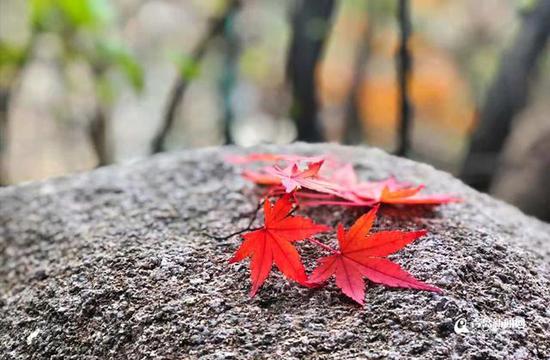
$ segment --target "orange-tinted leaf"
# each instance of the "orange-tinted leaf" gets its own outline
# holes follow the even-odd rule
[[[277,177],[272,175],[261,172],[257,172],[249,170],[245,170],[242,172],[242,176],[247,179],[259,185],[279,185],[281,184],[281,180]]]
[[[253,162],[275,162],[281,159],[281,155],[276,154],[262,153],[252,153],[247,155],[229,155],[225,157],[225,160],[230,163],[237,164],[243,164]]]
[[[364,242],[363,240],[366,238],[376,218],[378,207],[375,207],[367,213],[361,216],[351,227],[347,234],[345,234],[345,244],[340,243],[341,251],[352,251],[357,248],[361,246]]]
[[[425,185],[413,186],[409,183],[397,181],[395,178],[391,177],[385,180],[379,181],[359,182],[358,178],[352,166],[349,164],[336,171],[330,179],[341,186],[341,197],[351,202],[350,206],[356,205],[363,206],[365,201],[373,201],[378,203],[395,204],[407,204],[411,205],[415,204],[434,205],[461,201],[461,199],[450,195],[429,195],[419,194]]]
[[[352,257],[355,252],[365,255],[380,257],[389,255],[399,250],[416,239],[423,236],[427,233],[424,229],[421,231],[410,232],[396,231],[384,231],[375,233],[369,236],[366,240],[359,243],[357,247],[350,247],[347,251],[348,256]]]

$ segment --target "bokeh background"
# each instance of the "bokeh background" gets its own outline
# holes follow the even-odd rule
[[[545,220],[550,220],[550,57],[548,53],[548,35],[550,31],[550,0],[277,0],[0,0],[0,115],[1,183],[7,185],[67,174],[144,157],[156,152],[233,143],[245,146],[261,143],[287,143],[295,140],[328,141],[376,146],[422,161],[451,172],[481,190],[489,192]],[[403,48],[412,58],[405,86],[398,78],[403,56]],[[413,110],[407,117],[402,112],[400,90],[404,88]],[[410,123],[408,133],[403,134],[403,118]]]

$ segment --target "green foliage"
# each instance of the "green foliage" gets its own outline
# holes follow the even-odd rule
[[[95,90],[98,97],[103,103],[111,103],[115,97],[115,90],[112,83],[106,75],[103,74],[95,78]]]
[[[101,40],[96,45],[99,58],[109,64],[116,66],[126,77],[129,83],[131,84],[135,91],[142,91],[144,86],[144,76],[142,67],[137,61],[128,48],[122,43],[110,40],[105,41]]]
[[[534,8],[537,4],[538,0],[516,0],[518,9],[521,13],[526,14],[530,13]]]
[[[114,17],[114,12],[108,1],[104,0],[30,0],[31,22],[33,29],[39,31],[61,31],[74,30],[82,28],[97,29],[109,22]]]
[[[20,64],[24,61],[25,57],[25,49],[19,46],[13,45],[3,41],[0,41],[0,68],[7,66],[16,66]]]
[[[24,62],[27,55],[25,47],[18,46],[8,43],[4,41],[0,41],[0,86],[8,86],[14,76],[19,70],[22,66]]]
[[[31,35],[30,43],[22,47],[17,47],[0,42],[0,76],[17,74],[22,68],[27,60],[32,54],[33,43],[37,35],[45,32],[57,35],[61,39],[63,46],[62,61],[66,62],[71,60],[84,61],[93,69],[94,78],[99,97],[104,100],[111,100],[116,93],[113,89],[114,84],[109,83],[111,78],[106,75],[109,70],[120,71],[135,91],[142,91],[144,83],[143,69],[129,49],[118,39],[111,35],[116,15],[112,3],[108,0],[30,0],[29,4]]]
[[[175,63],[178,69],[180,75],[184,80],[189,81],[197,77],[200,73],[200,64],[193,58],[189,56],[185,55],[179,55],[173,54],[171,57]]]

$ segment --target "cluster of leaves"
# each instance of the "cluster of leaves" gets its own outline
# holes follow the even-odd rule
[[[373,182],[359,182],[351,164],[342,164],[329,157],[306,157],[291,155],[263,154],[253,154],[246,156],[231,156],[227,161],[240,164],[259,161],[272,163],[259,171],[245,170],[242,176],[258,184],[269,186],[263,206],[264,224],[261,228],[242,234],[243,241],[229,263],[238,262],[250,257],[250,265],[252,285],[249,295],[254,296],[268,276],[274,264],[287,278],[307,287],[318,287],[334,275],[337,285],[345,295],[362,305],[364,301],[365,277],[372,282],[388,286],[440,292],[439,288],[422,282],[385,257],[396,252],[413,241],[425,235],[427,231],[385,231],[370,233],[380,204],[400,204],[405,205],[426,204],[433,205],[459,201],[459,198],[445,195],[424,195],[419,193],[422,187],[399,182],[394,178]],[[358,218],[347,232],[340,223],[336,232],[339,248],[335,249],[312,237],[318,234],[332,230],[329,226],[318,224],[306,217],[292,214],[298,207],[332,205],[370,207],[370,211]],[[294,243],[301,240],[308,240],[330,254],[318,260],[318,266],[308,277]],[[272,206],[269,197],[280,197]],[[280,166],[280,162],[287,163],[285,167]]]
[[[26,44],[16,44],[0,39],[0,59],[0,73],[13,78],[24,66],[26,61],[33,56],[33,48],[37,36],[44,33],[57,34],[61,40],[63,61],[83,61],[91,67],[96,81],[98,96],[105,101],[110,101],[116,92],[113,87],[114,83],[108,75],[110,71],[117,71],[124,75],[128,82],[137,92],[143,88],[143,71],[141,66],[128,48],[112,34],[112,26],[116,18],[116,14],[110,2],[106,0],[33,0],[28,3],[30,36]]]
[[[266,166],[257,171],[249,170],[243,171],[243,176],[257,184],[269,186],[269,195],[279,195],[284,192],[293,194],[300,206],[336,205],[349,206],[370,207],[377,204],[412,205],[436,205],[460,201],[459,198],[447,195],[427,195],[419,193],[425,186],[421,185],[415,186],[407,182],[399,182],[393,177],[379,181],[372,181],[360,182],[355,172],[352,165],[348,163],[343,164],[334,158],[326,156],[310,157],[304,157],[293,155],[261,154],[253,154],[246,156],[232,156],[227,159],[230,163],[239,164],[259,161],[276,163],[274,165]],[[284,167],[279,166],[277,162],[283,162],[289,164]],[[300,169],[300,164],[306,164],[306,169]]]

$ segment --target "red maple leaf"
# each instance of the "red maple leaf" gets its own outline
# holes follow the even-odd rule
[[[362,206],[365,201],[372,201],[377,203],[396,204],[415,204],[434,205],[461,201],[461,199],[450,195],[432,194],[428,195],[419,193],[425,185],[414,186],[409,183],[398,181],[393,177],[380,181],[360,182],[351,164],[348,164],[335,172],[330,180],[342,186],[341,197]]]
[[[439,288],[421,282],[405,271],[397,264],[383,257],[399,250],[416,239],[425,235],[426,231],[407,232],[395,231],[384,231],[368,235],[376,216],[377,206],[357,220],[346,234],[341,223],[338,227],[337,234],[340,250],[335,252],[331,255],[320,259],[318,267],[314,270],[309,279],[311,283],[319,284],[327,280],[334,274],[336,279],[336,285],[348,296],[360,304],[364,304],[365,286],[363,276],[373,282],[393,287],[412,288],[422,290],[440,292]]]
[[[252,287],[250,291],[250,296],[254,296],[269,274],[273,264],[287,277],[303,285],[308,285],[304,267],[297,251],[291,243],[298,240],[306,239],[318,233],[328,231],[330,227],[323,225],[316,224],[308,218],[297,216],[289,216],[293,206],[290,200],[291,196],[287,195],[277,200],[273,207],[267,198],[264,204],[265,225],[261,229],[243,234],[244,241],[229,262],[230,263],[241,261],[247,257],[251,257],[251,273]]]
[[[283,169],[276,166],[266,168],[265,172],[273,176],[280,178],[281,182],[287,193],[304,188],[326,194],[339,195],[340,193],[338,185],[326,180],[319,175],[319,172],[325,160],[321,160],[321,161],[309,163],[305,170],[300,170],[297,163],[294,163]]]
[[[282,169],[279,165],[267,166],[262,168],[258,171],[244,170],[242,176],[258,184],[271,186],[270,194],[295,192],[295,198],[307,198],[307,200],[299,203],[304,206],[333,205],[369,207],[379,203],[402,205],[435,205],[462,201],[458,197],[442,194],[420,194],[425,185],[415,186],[409,183],[397,181],[394,177],[379,181],[360,182],[351,164],[344,165],[328,156],[318,156],[308,157],[299,155],[253,153],[243,156],[232,155],[226,159],[233,163],[243,163],[259,161],[266,162],[285,162],[290,164]],[[328,174],[320,175],[321,167],[328,161],[329,170]],[[307,164],[307,169],[301,170],[299,164]],[[304,190],[313,191],[305,194]]]
[[[259,185],[277,186],[282,185],[286,193],[302,187],[307,188],[312,188],[317,191],[327,191],[334,195],[336,185],[330,183],[319,176],[319,171],[325,160],[323,156],[309,157],[294,155],[252,153],[246,156],[230,156],[225,159],[232,163],[239,164],[256,161],[272,162],[283,161],[289,162],[291,164],[284,168],[277,166],[266,166],[256,171],[247,169],[242,172],[243,177]],[[307,170],[300,170],[298,163],[307,164]],[[335,160],[329,160],[333,167],[337,164]]]

